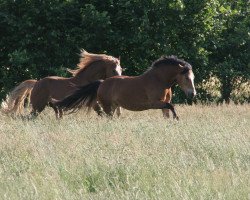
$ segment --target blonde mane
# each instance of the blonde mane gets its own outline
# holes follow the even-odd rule
[[[89,53],[83,49],[82,48],[80,55],[80,60],[77,66],[78,66],[75,70],[69,69],[67,70],[74,76],[75,76],[84,70],[92,63],[96,61],[105,60],[111,61],[115,63],[120,61],[116,58],[111,56],[109,56],[105,54],[97,54]]]

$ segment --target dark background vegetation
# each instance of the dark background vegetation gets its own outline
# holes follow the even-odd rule
[[[92,53],[106,53],[117,57],[121,55],[121,65],[127,69],[124,74],[135,75],[142,74],[151,63],[162,55],[176,55],[192,64],[195,73],[198,90],[197,100],[202,102],[213,101],[222,102],[223,100],[229,102],[235,82],[249,82],[250,71],[249,58],[249,37],[250,30],[249,7],[249,1],[245,0],[145,0],[11,0],[0,0],[0,100],[4,97],[15,85],[27,79],[39,79],[49,75],[70,76],[66,73],[65,68],[75,68],[78,61],[78,54],[81,47]],[[212,96],[202,84],[212,77],[216,77],[220,84],[218,88],[220,95]],[[178,88],[174,88],[174,102],[185,102],[185,98]],[[249,102],[249,96],[243,95],[234,102]]]

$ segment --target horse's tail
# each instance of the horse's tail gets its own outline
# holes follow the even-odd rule
[[[1,110],[3,113],[10,114],[20,115],[23,114],[23,113],[26,101],[28,106],[30,103],[30,98],[31,92],[37,80],[27,80],[25,81],[24,81],[17,86],[7,95],[5,100],[1,103]]]
[[[62,100],[58,101],[57,100],[53,100],[52,103],[57,107],[64,110],[65,111],[69,111],[74,112],[78,110],[82,107],[85,106],[89,109],[93,106],[96,101],[97,96],[97,92],[100,85],[103,81],[104,80],[97,80],[87,85],[80,87],[72,94],[68,96]]]

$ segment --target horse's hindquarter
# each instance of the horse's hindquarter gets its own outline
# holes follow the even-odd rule
[[[70,79],[71,78],[55,77],[48,77],[47,80],[47,84],[46,84],[49,91],[50,98],[57,99],[57,100],[61,100],[65,98],[67,96],[73,93],[77,88],[77,86],[72,83]]]
[[[70,81],[70,78],[66,78],[53,76],[51,77],[47,77],[40,80],[35,84],[31,97],[33,97],[33,99],[37,97],[44,99],[44,100],[41,101],[46,101],[48,102],[51,98],[59,100],[61,100],[67,96],[71,94],[77,89],[75,85]]]

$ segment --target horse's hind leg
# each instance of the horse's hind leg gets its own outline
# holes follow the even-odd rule
[[[33,108],[30,114],[32,117],[36,117],[44,110],[45,106],[42,108],[40,106],[40,109],[37,109],[33,107]]]
[[[55,114],[57,119],[62,118],[62,111],[59,110],[61,109],[59,109],[51,102],[49,102],[49,106],[52,107],[55,112]]]
[[[99,116],[103,116],[103,112],[101,107],[97,101],[93,106],[93,108],[95,111]]]
[[[30,114],[30,118],[35,118],[44,110],[45,106],[37,108],[38,107],[34,107],[32,104],[32,110]]]
[[[46,105],[46,104],[39,105],[33,104],[32,105],[32,109],[31,113],[30,113],[32,117],[36,117],[45,109]]]
[[[49,96],[44,87],[42,91],[40,88],[40,85],[38,84],[36,84],[33,89],[31,93],[31,97],[30,102],[32,105],[32,110],[31,114],[34,116],[36,116],[43,111],[48,104],[49,100]]]
[[[111,106],[113,105],[104,105],[102,106],[104,111],[108,117],[112,118],[113,117],[115,108],[113,107]]]
[[[116,111],[117,117],[120,117],[121,113],[121,108],[114,105],[111,106],[107,106],[103,107],[104,112],[106,113],[108,117],[113,118]]]
[[[63,110],[55,106],[53,103],[49,102],[49,106],[52,107],[55,112],[56,118],[58,119],[63,117]]]

